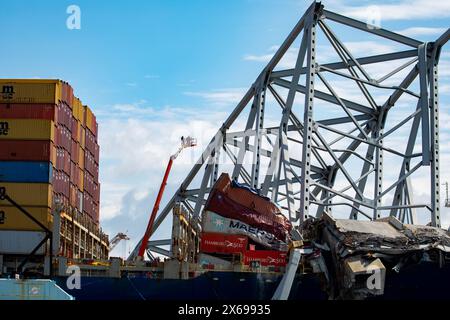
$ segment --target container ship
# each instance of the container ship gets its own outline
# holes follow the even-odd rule
[[[98,126],[93,110],[74,95],[72,87],[62,80],[28,80],[0,79],[0,298],[16,299],[139,300],[245,300],[330,299],[342,300],[377,299],[450,299],[450,232],[442,228],[442,213],[440,209],[439,113],[437,68],[442,47],[450,38],[450,29],[433,42],[426,43],[328,11],[319,2],[313,2],[210,142],[165,207],[158,210],[173,162],[184,148],[195,146],[195,139],[182,137],[180,148],[170,159],[143,237],[126,260],[108,256],[113,243],[100,227],[100,200]],[[356,58],[332,29],[333,24],[345,25],[353,31],[369,33],[379,41],[388,41],[395,52]],[[341,97],[326,78],[331,73],[338,81],[349,80],[364,98]],[[412,180],[420,170],[419,182],[429,177],[430,197],[423,203],[414,202]],[[323,48],[315,43],[326,39],[341,60],[322,64],[315,54]],[[172,231],[169,239],[152,239],[153,234],[166,218],[171,219]],[[399,108],[403,112],[413,105],[409,115],[397,114],[396,103],[404,94],[418,102]],[[297,61],[291,69],[280,63],[286,53],[298,51]],[[266,114],[279,115],[279,126],[268,127],[263,124]],[[399,165],[398,180],[383,180],[383,170],[394,170]],[[399,64],[386,74],[372,76],[373,69],[386,70],[387,62]],[[371,94],[375,90],[384,90],[385,103],[376,103]],[[397,134],[400,129],[410,133],[403,146]],[[389,83],[404,70],[406,77],[394,85]],[[338,219],[333,213],[343,207],[346,219]],[[223,154],[232,162],[228,167],[220,161]],[[317,106],[326,105],[325,113],[315,112]],[[302,95],[301,103],[293,105],[296,95]],[[421,137],[421,151],[414,150]],[[426,223],[419,225],[418,213]],[[272,103],[277,111],[268,111]]]

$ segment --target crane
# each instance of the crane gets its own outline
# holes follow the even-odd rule
[[[140,246],[139,251],[137,258],[138,260],[142,260],[145,252],[147,248],[147,244],[152,232],[154,221],[156,217],[159,207],[165,188],[167,181],[173,162],[178,156],[185,148],[193,147],[197,145],[197,140],[189,136],[187,137],[181,136],[181,144],[176,153],[171,156],[168,163],[157,197],[155,201],[149,221],[142,241]]]
[[[110,242],[109,251],[111,252],[117,245],[121,240],[130,240],[130,238],[124,233],[120,232],[115,236],[114,236]]]
[[[448,190],[448,182],[446,182],[442,184],[445,185],[446,194],[445,201],[445,207],[450,207],[449,195]]]

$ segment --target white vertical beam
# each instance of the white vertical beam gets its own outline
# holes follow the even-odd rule
[[[308,45],[307,62],[306,88],[304,110],[304,123],[302,157],[302,176],[303,182],[301,186],[301,201],[300,210],[302,211],[301,222],[309,216],[310,204],[310,186],[311,182],[310,171],[311,170],[312,138],[314,127],[313,115],[314,97],[314,83],[316,71],[316,16],[311,15],[310,19],[310,23],[307,28],[307,41]]]

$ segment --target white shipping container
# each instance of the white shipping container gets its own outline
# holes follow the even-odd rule
[[[206,265],[210,265],[210,264],[214,265],[215,269],[224,270],[231,270],[232,268],[232,263],[229,261],[216,257],[204,253],[200,253],[198,257],[198,261],[201,266]]]
[[[241,221],[223,217],[211,211],[204,211],[202,215],[202,231],[209,233],[221,233],[228,234],[243,235],[264,246],[274,250],[287,251],[288,247],[286,243],[280,241],[273,235],[263,230],[256,227],[253,227]]]
[[[34,248],[43,240],[45,236],[45,232],[29,231],[20,231],[0,230],[0,254],[27,254],[31,253]],[[37,250],[36,254],[41,255],[45,254],[45,244]]]

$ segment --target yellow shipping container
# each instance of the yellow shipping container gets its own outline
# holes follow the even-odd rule
[[[84,170],[85,168],[85,162],[84,164],[85,157],[85,153],[84,149],[80,148],[79,157],[79,159],[78,164],[81,170]]]
[[[93,113],[91,109],[87,106],[85,106],[86,117],[85,126],[87,128],[92,132],[94,132],[95,128],[93,128]]]
[[[53,144],[51,144],[52,151],[51,152],[51,161],[54,167],[56,167],[57,163],[56,164],[57,160],[57,150],[55,145]]]
[[[77,124],[78,128],[77,137],[77,143],[78,141],[81,145],[82,137],[82,133],[83,133],[82,129],[82,125],[80,121],[79,120]]]
[[[84,171],[85,170],[81,169],[79,171],[79,181],[78,186],[80,191],[83,192],[84,192]]]
[[[53,190],[51,184],[33,183],[0,183],[1,186],[6,188],[7,194],[17,203],[22,206],[34,206],[45,207],[52,208]],[[0,206],[11,205],[8,201],[4,200],[0,200]]]
[[[0,86],[1,90],[0,99],[0,103],[28,103],[51,104],[56,104],[62,99],[62,84],[60,80],[23,79],[0,79]]]
[[[83,120],[83,113],[82,111],[83,107],[82,103],[80,99],[76,97],[74,97],[72,105],[73,109],[73,115],[78,121],[82,122]]]
[[[48,120],[26,119],[0,119],[0,139],[5,140],[49,140],[54,141],[55,133],[55,129],[54,122]]]
[[[83,127],[81,127],[80,134],[81,134],[80,139],[80,144],[82,149],[84,150],[85,148],[86,135],[84,134],[86,133],[85,130],[87,130]]]
[[[0,206],[0,230],[7,230],[30,231],[39,231],[43,229],[30,219],[15,207],[7,206]],[[23,207],[28,212],[37,220],[45,226],[51,230],[52,220],[51,210],[46,207]]]

